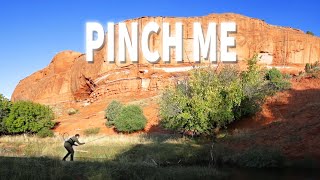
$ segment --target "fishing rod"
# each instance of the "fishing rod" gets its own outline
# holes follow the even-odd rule
[[[60,134],[61,137],[63,141],[67,141],[69,137],[69,134],[66,132],[62,133],[64,134]],[[107,135],[105,136],[103,136],[96,139],[90,140],[92,141],[88,141],[85,143],[88,143],[96,141],[103,138],[107,137]]]
[[[106,137],[108,136],[103,136],[101,137],[100,137],[96,139],[86,142],[87,143],[93,142]],[[76,152],[89,153],[89,151],[81,150],[75,150]]]
[[[89,143],[103,138],[107,137],[107,135],[105,136],[103,136],[93,140],[87,142],[85,143]]]

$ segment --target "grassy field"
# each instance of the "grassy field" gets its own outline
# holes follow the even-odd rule
[[[79,137],[81,142],[86,142],[86,145],[74,147],[75,151],[75,159],[82,160],[106,161],[107,160],[128,161],[128,158],[133,158],[134,162],[141,161],[145,162],[152,159],[157,162],[162,163],[162,158],[166,157],[166,161],[170,159],[168,152],[174,156],[179,155],[190,158],[194,155],[198,154],[197,150],[204,149],[197,141],[183,138],[175,138],[174,136],[166,135],[147,136],[143,135],[129,136],[123,135],[103,136],[98,136],[83,137]],[[1,146],[0,152],[2,156],[21,157],[40,157],[61,158],[66,152],[63,146],[64,141],[62,137],[46,138],[39,138],[35,136],[26,136],[22,135],[20,136],[4,136],[0,138]],[[127,153],[131,153],[131,151],[138,153],[142,152],[142,154],[136,154],[137,157],[132,157]],[[145,151],[152,154],[147,155],[146,157]]]
[[[34,136],[22,136],[4,136],[0,138],[0,164],[6,164],[5,168],[1,168],[0,173],[2,178],[9,179],[20,179],[24,177],[28,179],[129,179],[147,179],[168,179],[177,177],[189,179],[200,178],[224,178],[225,174],[207,166],[208,160],[196,163],[202,159],[207,159],[210,157],[199,157],[204,149],[194,141],[164,135],[158,136],[126,136],[122,135],[110,136],[93,136],[80,138],[80,141],[87,142],[86,145],[75,147],[75,162],[62,162],[61,158],[65,155],[66,151],[63,146],[63,137],[47,138],[42,139]]]
[[[269,168],[283,168],[287,163],[281,153],[275,150],[266,148],[256,148],[251,150],[235,152],[219,142],[214,143],[205,139],[192,139],[176,137],[172,135],[142,135],[131,136],[120,135],[108,136],[97,136],[81,137],[79,141],[86,142],[86,145],[75,147],[75,162],[66,162],[60,161],[66,152],[63,146],[63,137],[46,138],[42,139],[34,136],[6,136],[0,137],[0,179],[229,179],[239,175],[245,179],[260,177],[266,177],[272,179],[280,174],[267,172]],[[262,172],[250,169],[238,169],[245,167],[265,169]],[[286,174],[281,171],[281,175]]]

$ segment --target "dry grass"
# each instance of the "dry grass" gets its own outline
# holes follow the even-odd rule
[[[0,137],[0,156],[25,157],[53,157],[58,158],[62,157],[66,152],[63,146],[64,141],[62,136],[51,137],[45,138],[40,138],[36,136],[19,135],[17,136],[4,136]],[[79,146],[74,147],[76,152],[75,157],[84,158],[104,158],[107,160],[111,160],[121,153],[125,151],[138,144],[140,145],[153,143],[156,139],[152,139],[147,137],[143,135],[129,136],[123,135],[113,135],[109,136],[101,135],[92,135],[94,136],[80,137],[79,141],[87,143],[85,145]],[[182,140],[176,140],[170,139],[165,142],[170,143],[182,143]]]
[[[220,173],[209,167],[200,167],[201,163],[205,162],[207,166],[207,155],[203,155],[206,151],[194,141],[178,138],[168,135],[158,135],[152,136],[143,134],[129,136],[125,135],[97,136],[80,137],[80,142],[86,142],[85,145],[74,147],[75,151],[75,163],[69,164],[69,162],[65,163],[60,160],[65,155],[66,151],[63,146],[64,141],[62,137],[58,136],[51,138],[40,138],[36,136],[27,136],[23,135],[15,136],[4,136],[0,137],[0,163],[10,164],[0,171],[4,177],[11,179],[19,179],[29,177],[26,179],[63,179],[66,177],[79,176],[76,172],[83,172],[82,177],[102,179],[125,179],[129,177],[136,179],[155,179],[162,178],[167,179],[171,177],[179,178],[192,177],[196,178],[205,177],[221,177]],[[18,172],[21,172],[16,176],[12,176]],[[70,176],[69,171],[74,172]],[[22,167],[24,171],[19,171]],[[53,173],[46,173],[49,171]]]
[[[6,179],[74,179],[74,177],[81,179],[186,179],[213,179],[226,178],[226,174],[212,167],[212,165],[227,163],[232,163],[240,167],[273,167],[279,164],[278,157],[281,155],[267,149],[253,149],[245,152],[231,151],[222,144],[216,143],[211,148],[211,143],[175,137],[171,135],[154,135],[152,136],[143,134],[129,136],[125,135],[99,136],[80,137],[80,142],[86,142],[85,145],[75,147],[75,162],[62,162],[61,158],[65,155],[66,151],[63,146],[64,141],[62,137],[58,136],[51,138],[40,138],[36,136],[4,136],[0,137],[0,164],[6,164],[6,166],[0,168],[1,178]]]

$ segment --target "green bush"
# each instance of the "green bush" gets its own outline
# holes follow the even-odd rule
[[[266,76],[267,80],[273,81],[272,80],[284,78],[283,77],[281,73],[277,68],[273,67],[273,68],[267,71]]]
[[[189,79],[181,82],[177,86],[167,90],[164,93],[160,105],[160,113],[162,124],[165,128],[180,131],[191,131],[197,134],[209,134],[213,128],[219,127],[217,128],[223,127],[231,122],[235,119],[233,108],[240,105],[242,97],[242,93],[241,82],[239,76],[239,72],[234,68],[228,66],[218,73],[211,68],[203,68],[192,71]]]
[[[266,75],[266,79],[269,80],[271,85],[275,87],[275,90],[279,91],[289,89],[291,85],[290,82],[285,79],[279,70],[273,67],[273,68],[267,71]]]
[[[0,95],[0,134],[5,134],[7,131],[5,125],[5,118],[7,118],[10,112],[10,109],[12,105],[10,101],[1,94]]]
[[[54,122],[52,121],[54,118],[54,114],[52,110],[47,106],[46,106],[28,101],[18,101],[13,104],[10,112],[8,118],[6,118],[5,123],[7,129],[9,133],[36,133],[40,131],[41,129],[46,128],[50,129],[54,126]]]
[[[165,90],[160,101],[160,115],[162,125],[166,128],[181,132],[190,131],[197,134],[212,134],[215,129],[219,129],[244,116],[251,115],[259,111],[261,106],[264,101],[266,96],[271,95],[280,88],[270,85],[270,81],[265,78],[265,71],[260,68],[257,64],[258,58],[255,56],[247,61],[248,69],[240,73],[237,68],[230,66],[226,66],[219,72],[211,68],[199,68],[192,71],[188,79],[180,82],[175,86]],[[271,76],[279,77],[271,72]],[[274,81],[275,85],[279,85],[278,81]]]
[[[288,80],[292,78],[292,75],[288,73],[285,73],[283,76],[283,78]]]
[[[306,73],[310,73],[311,71],[311,65],[308,63],[306,63],[305,67],[305,71]]]
[[[247,70],[242,72],[240,77],[241,79],[243,95],[243,98],[239,107],[234,107],[234,112],[237,119],[240,119],[241,117],[253,115],[261,109],[261,106],[264,101],[265,97],[270,94],[271,90],[264,76],[265,76],[265,71],[260,68],[261,67],[257,65],[258,60],[258,56],[256,54],[254,57],[246,61],[248,66]]]
[[[42,128],[38,133],[37,131],[37,135],[42,138],[49,137],[53,137],[54,135],[54,133],[48,128]]]
[[[84,134],[87,136],[91,135],[95,135],[99,133],[100,132],[100,128],[90,128],[85,130],[84,129]]]
[[[113,100],[108,106],[106,110],[105,111],[105,118],[107,119],[106,126],[110,127],[114,125],[114,122],[117,116],[119,116],[121,110],[123,106],[119,101],[117,101]]]
[[[147,121],[140,106],[134,105],[129,105],[122,108],[121,109],[120,113],[115,119],[114,124],[117,131],[122,132],[126,132],[128,133],[144,129],[146,125]]]
[[[319,63],[317,60],[316,62],[309,64],[310,63],[306,63],[305,68],[305,72],[308,73],[314,73],[319,71],[320,70]]]
[[[314,33],[310,31],[306,31],[306,35],[307,34],[314,36]]]

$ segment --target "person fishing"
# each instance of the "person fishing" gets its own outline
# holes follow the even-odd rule
[[[71,155],[70,160],[71,161],[73,161],[74,154],[74,150],[72,146],[76,146],[86,144],[84,143],[80,143],[78,139],[79,139],[80,135],[78,134],[76,134],[76,135],[72,137],[66,141],[65,141],[64,145],[65,149],[69,152],[64,156],[65,157],[61,160],[66,161],[66,158],[70,155]],[[78,144],[75,144],[76,143]]]

